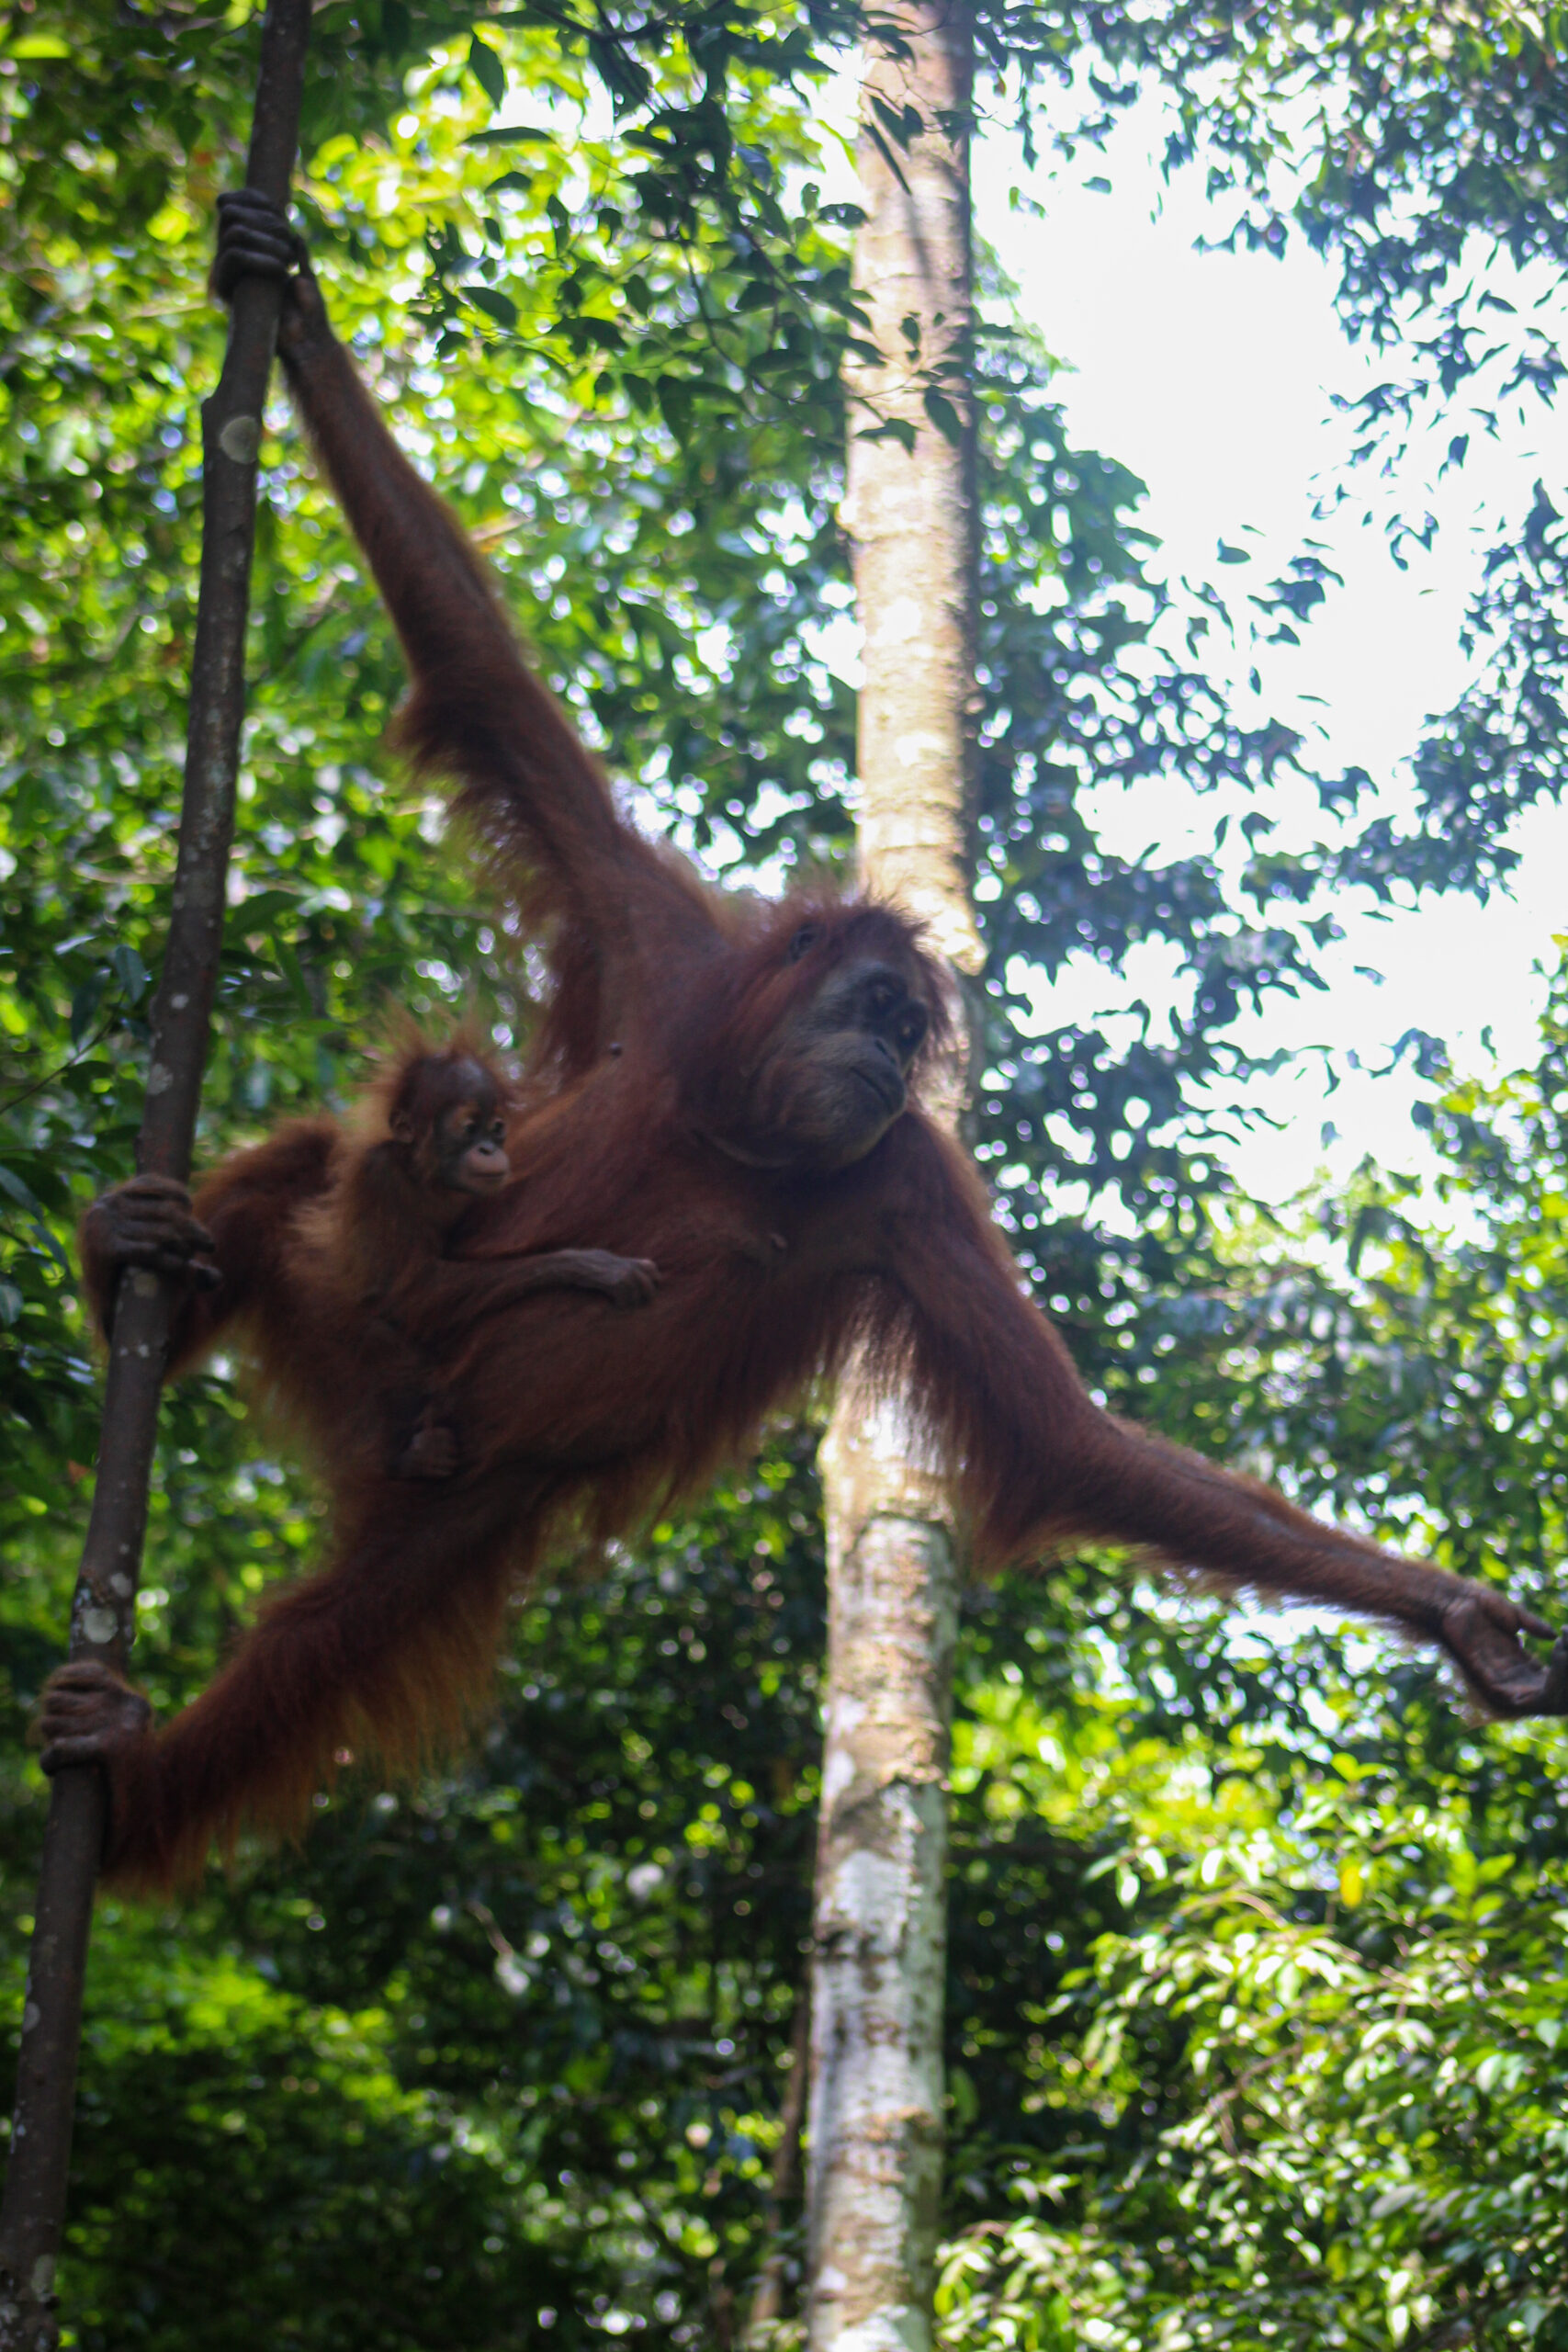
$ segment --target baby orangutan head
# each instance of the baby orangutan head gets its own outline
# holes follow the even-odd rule
[[[506,1146],[509,1091],[497,1073],[468,1049],[458,1047],[436,1053],[420,1052],[404,1064],[389,1105],[388,1128],[405,1173],[421,1190],[476,1197],[498,1192],[508,1181],[510,1167]]]

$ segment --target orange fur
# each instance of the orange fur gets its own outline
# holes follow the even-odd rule
[[[555,979],[531,1074],[542,1094],[513,1138],[515,1182],[469,1212],[457,1238],[467,1291],[444,1293],[420,1335],[459,1403],[466,1453],[461,1481],[419,1496],[362,1481],[341,1516],[333,1566],[276,1600],[204,1699],[115,1767],[116,1868],[128,1880],[164,1884],[243,1821],[293,1826],[343,1745],[407,1768],[457,1726],[489,1680],[505,1592],[568,1522],[601,1538],[631,1530],[650,1506],[695,1487],[752,1441],[762,1417],[862,1346],[877,1377],[907,1393],[945,1459],[976,1557],[992,1565],[1085,1537],[1136,1545],[1179,1564],[1382,1617],[1447,1646],[1486,1703],[1506,1713],[1539,1704],[1545,1679],[1518,1648],[1519,1613],[1500,1596],[1320,1525],[1273,1493],[1130,1429],[1092,1404],[1057,1334],[1027,1299],[972,1167],[917,1105],[862,1157],[829,1172],[788,1164],[790,1137],[821,1115],[824,1044],[813,1012],[853,958],[874,957],[928,1012],[937,1046],[948,1023],[948,991],[912,923],[888,907],[807,893],[781,908],[714,889],[619,819],[604,776],[517,650],[486,574],[452,518],[402,457],[331,334],[286,315],[282,345],[303,416],[395,620],[415,680],[402,736],[420,764],[443,769],[544,937]],[[193,1306],[185,1348],[201,1317],[244,1308],[275,1378],[305,1393],[332,1451],[332,1408],[301,1355],[315,1335],[289,1303],[288,1251],[265,1191],[287,1161],[320,1200],[337,1141],[321,1126],[291,1130],[224,1169],[200,1199],[231,1286],[226,1309]],[[658,1262],[660,1295],[637,1316],[609,1317],[557,1291],[513,1298],[501,1260],[583,1244]],[[783,1159],[731,1147],[757,1132],[780,1138]]]
[[[461,1286],[466,1278],[439,1271],[449,1229],[471,1204],[459,1194],[438,1199],[432,1187],[427,1137],[455,1069],[478,1064],[507,1103],[511,1092],[476,1034],[463,1026],[438,1042],[426,1038],[405,1015],[395,1026],[395,1041],[344,1124],[325,1117],[288,1122],[264,1143],[235,1153],[202,1182],[192,1213],[211,1235],[222,1281],[218,1290],[187,1290],[173,1319],[169,1376],[175,1376],[205,1357],[222,1335],[236,1340],[254,1368],[261,1390],[288,1423],[319,1436],[335,1476],[365,1468],[384,1446],[393,1398],[422,1383],[423,1361],[413,1337],[443,1284]],[[82,1221],[79,1247],[88,1300],[101,1331],[107,1332],[118,1274],[101,1204]],[[419,1116],[421,1142],[409,1149],[392,1139],[393,1116],[412,1107]],[[370,1318],[375,1317],[375,1346],[367,1346]]]
[[[435,1046],[406,1023],[345,1126],[328,1119],[288,1123],[266,1142],[233,1155],[197,1191],[192,1210],[210,1235],[222,1280],[217,1291],[187,1290],[175,1317],[169,1372],[187,1370],[223,1339],[239,1342],[264,1402],[314,1446],[333,1489],[340,1551],[375,1546],[397,1416],[408,1421],[433,1381],[424,1337],[573,1277],[555,1254],[532,1253],[512,1267],[471,1266],[445,1255],[452,1227],[475,1204],[433,1191],[432,1127],[460,1074],[479,1065],[510,1100],[474,1034],[463,1029]],[[393,1770],[411,1770],[459,1734],[494,1659],[510,1579],[511,1530],[443,1482],[439,1489],[396,1487],[396,1556],[371,1577],[326,1575],[271,1596],[241,1651],[197,1702],[113,1762],[115,1833],[107,1866],[112,1882],[147,1893],[164,1890],[198,1870],[209,1841],[230,1849],[245,1824],[280,1834],[299,1827],[344,1747],[375,1753]],[[80,1246],[89,1301],[107,1331],[118,1273],[109,1243],[113,1195],[84,1219]],[[466,1516],[482,1563],[448,1590],[451,1547],[463,1549]],[[407,1118],[412,1140],[399,1144],[393,1125]]]

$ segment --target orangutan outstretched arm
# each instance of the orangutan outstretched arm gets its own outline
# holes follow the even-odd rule
[[[1122,1544],[1224,1580],[1384,1621],[1446,1650],[1473,1693],[1493,1713],[1506,1716],[1568,1713],[1568,1634],[1541,1666],[1524,1650],[1521,1634],[1548,1636],[1551,1629],[1495,1589],[1394,1555],[1321,1522],[1266,1487],[1140,1431],[1098,1408],[1085,1392],[1059,1335],[1021,1292],[1018,1272],[990,1219],[979,1182],[959,1153],[920,1118],[907,1119],[896,1133],[907,1212],[889,1229],[889,1261],[908,1307],[914,1390],[953,1465],[979,1556],[996,1565],[1082,1540]]]

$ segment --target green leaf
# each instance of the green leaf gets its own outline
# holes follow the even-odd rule
[[[891,171],[899,187],[908,193],[908,186],[902,166],[885,135],[875,123],[868,122],[865,127],[875,146]]]
[[[46,1226],[36,1218],[31,1221],[31,1230],[39,1248],[55,1264],[68,1283],[73,1279],[73,1268],[55,1238]]]
[[[882,125],[906,154],[924,127],[923,118],[914,105],[907,105],[901,109],[895,108],[874,91],[871,95],[871,103]]]
[[[558,134],[546,128],[523,125],[512,125],[486,130],[470,134],[464,143],[468,146],[480,148],[531,141],[554,142]],[[493,52],[485,51],[495,62]]]
[[[284,915],[295,915],[299,912],[299,899],[295,892],[277,888],[256,892],[240,900],[229,910],[226,929],[235,937],[246,937],[271,927]]]
[[[670,430],[678,441],[684,441],[690,429],[694,406],[694,395],[690,384],[685,379],[665,376],[657,379],[657,395],[660,411]]]
[[[89,1035],[99,1006],[110,982],[111,975],[108,967],[100,967],[79,986],[73,998],[69,1022],[69,1033],[73,1047],[79,1047]]]
[[[913,453],[917,443],[917,429],[909,419],[898,417],[889,417],[877,426],[858,430],[853,437],[859,440],[873,442],[886,439],[896,440],[908,452]]]
[[[579,351],[593,348],[616,353],[626,347],[626,336],[614,322],[592,314],[581,313],[569,322],[568,333],[574,348]]]
[[[110,962],[129,1002],[133,1005],[139,1001],[148,988],[150,977],[140,955],[131,945],[121,943],[111,951]]]
[[[509,329],[515,327],[518,316],[516,305],[509,297],[496,288],[479,286],[466,288],[468,300],[502,327]]]
[[[412,43],[412,22],[409,9],[402,0],[381,0],[381,41],[383,52],[389,61],[395,62],[406,52]]]
[[[0,1190],[7,1193],[20,1205],[35,1213],[39,1211],[39,1204],[32,1192],[20,1176],[4,1164],[0,1162]]]
[[[471,35],[468,63],[476,79],[492,104],[498,107],[504,102],[507,86],[505,68],[500,56],[475,34]]]
[[[308,1017],[314,1012],[308,983],[298,956],[290,944],[282,938],[275,936],[273,944],[279,968],[289,986],[300,1012]]]
[[[930,419],[951,446],[961,449],[965,437],[963,420],[951,400],[933,387],[928,387],[923,395],[923,405]]]

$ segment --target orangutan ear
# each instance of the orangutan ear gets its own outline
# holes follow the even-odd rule
[[[411,1115],[405,1112],[400,1112],[393,1114],[389,1123],[391,1138],[404,1145],[414,1140],[414,1124]]]

